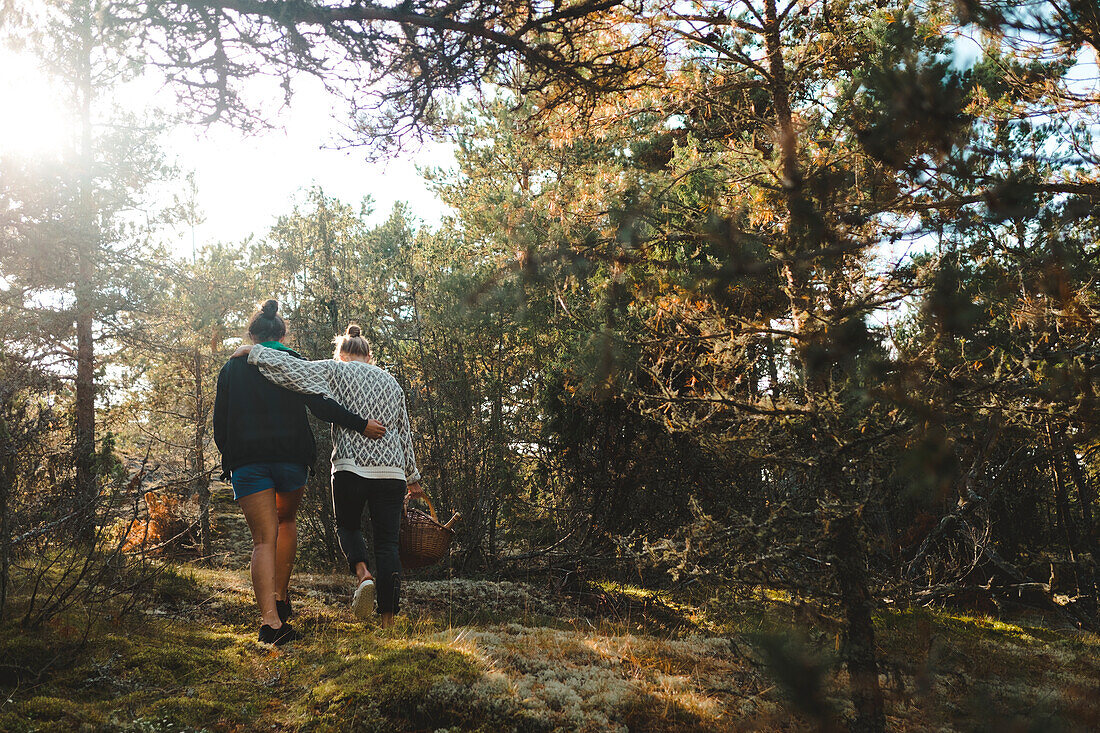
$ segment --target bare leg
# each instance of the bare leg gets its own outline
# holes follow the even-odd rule
[[[275,550],[274,573],[275,571],[274,590],[275,599],[286,600],[297,547],[296,513],[303,493],[303,488],[292,492],[276,492],[275,500],[278,523],[278,534]]]
[[[252,583],[263,623],[275,629],[281,628],[282,624],[275,607],[275,558],[279,527],[276,511],[274,489],[269,489],[244,496],[238,501],[250,530],[253,542],[253,549],[250,566]]]
[[[369,571],[365,562],[358,562],[355,567],[358,582],[360,583],[367,579],[371,579],[373,577]]]
[[[384,629],[390,628],[394,622],[394,613],[381,613],[381,627]]]

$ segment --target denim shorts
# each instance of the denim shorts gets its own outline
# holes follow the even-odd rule
[[[248,495],[273,488],[279,492],[295,491],[305,486],[308,478],[308,467],[302,464],[283,462],[264,462],[248,464],[232,470],[231,477],[235,501]]]

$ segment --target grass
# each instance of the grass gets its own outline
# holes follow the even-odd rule
[[[117,618],[107,609],[74,608],[37,630],[0,625],[0,731],[394,731],[694,731],[806,729],[819,716],[844,716],[849,709],[846,676],[838,660],[839,626],[774,593],[741,598],[714,588],[672,593],[613,583],[600,583],[581,595],[562,599],[528,584],[469,580],[406,582],[406,613],[392,632],[356,623],[346,607],[352,584],[347,576],[300,574],[295,577],[297,625],[305,638],[279,650],[255,642],[256,621],[246,569],[168,565],[157,576],[143,608]],[[1100,730],[1100,636],[1053,627],[1036,618],[997,619],[923,610],[881,612],[876,619],[889,721],[893,730]]]
[[[920,609],[883,614],[877,618],[884,665],[893,672],[899,684],[929,696],[941,695],[945,702],[931,719],[944,726],[965,727],[978,720],[980,730],[1010,729],[1028,723],[1026,730],[1100,730],[1100,638],[1095,634],[1050,628],[1031,620],[1010,621]]]

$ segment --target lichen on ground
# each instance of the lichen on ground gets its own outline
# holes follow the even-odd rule
[[[240,731],[442,730],[447,731],[697,731],[802,729],[813,725],[769,665],[799,663],[820,671],[820,696],[839,719],[848,712],[847,681],[837,651],[839,627],[825,618],[809,623],[795,603],[763,597],[732,599],[720,590],[669,593],[602,583],[586,597],[554,595],[545,585],[468,579],[406,582],[406,613],[392,632],[354,620],[347,605],[352,585],[347,575],[301,574],[294,576],[296,624],[305,637],[281,650],[257,644],[250,584],[246,569],[166,565],[137,612],[119,616],[77,608],[38,630],[9,623],[0,629],[0,731]],[[1056,731],[1100,728],[1100,637],[1035,621],[977,618],[924,610],[882,613],[876,618],[889,723],[892,730],[997,730],[1025,722]]]

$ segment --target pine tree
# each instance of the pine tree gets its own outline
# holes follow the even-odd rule
[[[13,156],[1,162],[0,197],[7,216],[0,246],[0,272],[11,286],[5,293],[5,317],[23,324],[14,346],[29,356],[69,368],[73,386],[73,424],[74,502],[89,511],[99,494],[96,452],[97,342],[111,338],[117,314],[135,306],[147,290],[141,274],[130,267],[133,249],[141,243],[142,231],[127,220],[124,212],[131,207],[147,181],[162,169],[159,152],[152,142],[155,130],[113,110],[108,91],[136,73],[121,54],[126,42],[97,23],[103,7],[91,1],[30,6],[6,31],[32,49],[52,72],[71,112],[71,132],[61,161],[25,161]],[[91,528],[85,527],[82,534],[89,538]]]

